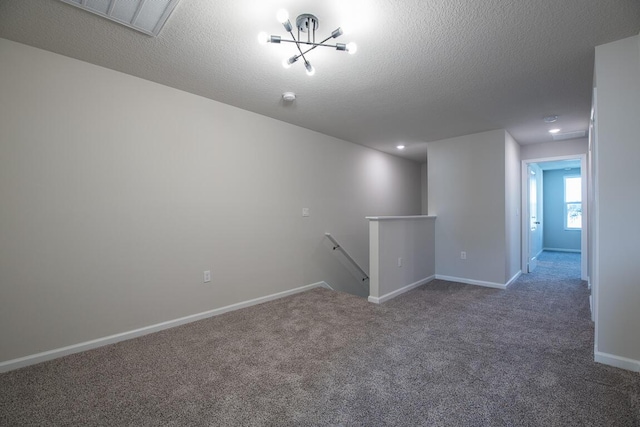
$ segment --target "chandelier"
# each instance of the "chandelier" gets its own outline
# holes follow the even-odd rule
[[[292,24],[289,19],[289,15],[287,11],[283,9],[276,14],[277,20],[282,23],[285,29],[291,37],[291,40],[275,35],[270,36],[266,33],[262,32],[258,35],[258,39],[261,44],[271,43],[280,44],[281,42],[294,43],[298,51],[297,55],[284,59],[283,64],[284,68],[289,68],[302,57],[308,75],[311,76],[315,74],[315,69],[308,60],[306,55],[317,47],[328,47],[353,54],[357,52],[357,46],[354,42],[346,44],[342,43],[330,44],[326,43],[331,39],[335,39],[343,34],[342,28],[340,27],[333,31],[330,36],[319,42],[316,42],[316,31],[319,26],[319,20],[315,15],[307,13],[299,15],[296,20],[297,34],[297,39],[294,34]],[[301,33],[306,33],[306,41],[302,40]]]

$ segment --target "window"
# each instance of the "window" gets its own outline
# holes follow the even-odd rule
[[[582,227],[582,202],[581,198],[582,194],[581,183],[581,176],[564,176],[564,183],[565,225],[565,229],[570,230],[580,230]]]

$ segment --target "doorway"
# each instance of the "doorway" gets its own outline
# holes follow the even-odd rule
[[[588,262],[588,241],[587,182],[586,155],[578,155],[522,160],[522,253],[521,270],[525,273],[530,273],[535,270],[540,256],[545,248],[549,250],[561,250],[554,241],[560,236],[572,236],[574,252],[579,252],[580,264],[580,276],[581,280],[587,280]],[[544,205],[544,178],[545,174],[548,178],[562,176],[579,179],[561,179],[563,198],[562,204],[564,211],[549,216],[548,230],[545,230],[545,212],[552,212],[550,202],[547,210]],[[576,223],[580,223],[579,229],[580,233],[576,233]],[[581,215],[581,221],[576,221],[576,215]],[[572,192],[571,188],[577,185],[578,189]],[[564,172],[568,170],[573,172]]]

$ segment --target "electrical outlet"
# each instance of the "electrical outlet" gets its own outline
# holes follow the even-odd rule
[[[465,251],[462,251],[460,254],[460,259],[465,260],[467,259],[467,255]]]
[[[211,271],[209,270],[205,271],[204,270],[203,277],[204,283],[212,282],[211,281]]]
[[[398,259],[398,267],[402,267],[402,259],[400,256]]]

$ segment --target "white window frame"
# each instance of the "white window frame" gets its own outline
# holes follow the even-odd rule
[[[582,231],[582,221],[583,219],[581,215],[581,227],[568,227],[568,204],[579,204],[582,212],[583,203],[582,198],[582,179],[581,175],[572,174],[570,175],[563,175],[563,193],[564,215],[564,229],[567,231]],[[566,187],[567,189],[567,179],[572,179],[576,178],[580,179],[580,200],[567,200]]]

